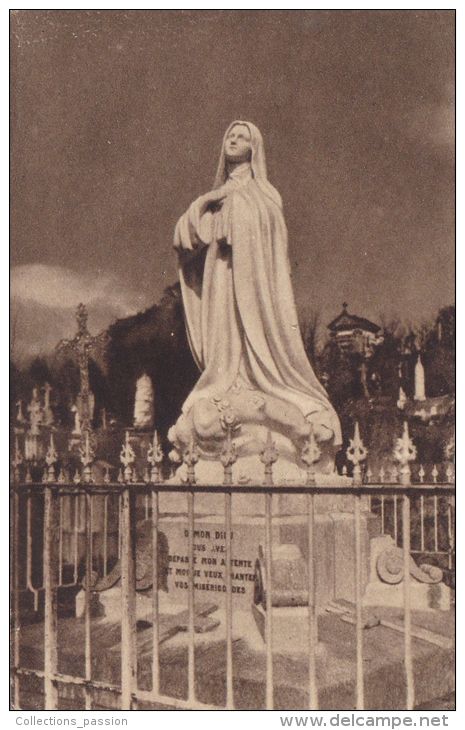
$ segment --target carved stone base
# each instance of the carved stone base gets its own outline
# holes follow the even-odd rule
[[[382,606],[402,608],[404,604],[403,576],[403,565],[402,550],[396,547],[393,538],[385,535],[371,540],[370,549],[370,579],[366,588],[363,600],[364,606]],[[451,607],[451,592],[449,587],[442,582],[442,571],[435,566],[425,565],[418,566],[411,558],[410,569],[410,583],[411,605],[414,610],[435,610],[448,611]]]
[[[332,471],[336,449],[333,443],[334,429],[338,429],[337,416],[330,410],[315,411],[305,417],[297,407],[278,398],[244,387],[236,386],[228,392],[208,399],[202,398],[195,402],[187,413],[181,415],[176,423],[169,431],[167,436],[180,456],[194,441],[200,458],[206,463],[213,462],[210,466],[203,465],[203,472],[214,469],[214,461],[219,462],[227,433],[231,434],[238,460],[247,459],[236,467],[237,478],[241,478],[244,472],[246,478],[263,480],[263,466],[259,458],[271,433],[271,439],[278,453],[278,460],[282,465],[276,464],[280,480],[298,481],[305,472],[305,465],[301,460],[302,450],[312,431],[322,451],[318,466],[322,472]],[[218,484],[218,477],[207,477]],[[250,461],[247,457],[259,457]],[[221,471],[221,463],[215,465]],[[255,465],[260,468],[256,474]],[[253,473],[247,473],[251,468]]]

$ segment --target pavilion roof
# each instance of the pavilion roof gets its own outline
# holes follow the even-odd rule
[[[367,319],[350,313],[348,311],[348,304],[344,302],[342,312],[333,320],[328,325],[328,329],[334,332],[350,329],[360,329],[371,332],[376,333],[380,332],[381,327]]]

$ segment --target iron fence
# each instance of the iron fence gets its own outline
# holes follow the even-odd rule
[[[233,494],[261,494],[264,499],[264,561],[266,586],[265,637],[266,670],[265,675],[266,709],[274,708],[273,645],[272,533],[276,495],[306,495],[307,569],[308,581],[308,709],[319,708],[319,689],[315,663],[318,642],[315,547],[315,495],[349,495],[353,503],[355,612],[355,709],[365,708],[361,522],[362,499],[369,498],[372,510],[380,513],[383,532],[390,531],[403,552],[403,581],[405,708],[414,709],[415,695],[412,649],[412,612],[410,564],[412,552],[428,552],[447,556],[448,566],[452,569],[454,546],[454,488],[452,471],[448,468],[443,482],[438,471],[428,482],[412,484],[410,464],[415,455],[406,425],[395,449],[398,481],[387,484],[363,479],[361,466],[367,455],[357,428],[347,453],[354,472],[347,485],[315,485],[315,467],[320,454],[312,436],[306,448],[307,483],[296,486],[273,484],[272,466],[276,456],[264,449],[265,484],[237,485],[232,483],[230,443],[222,460],[225,474],[223,485],[196,485],[195,466],[197,458],[193,444],[183,457],[188,470],[186,484],[162,483],[158,442],[149,453],[149,466],[142,479],[136,474],[134,453],[127,437],[120,456],[124,469],[114,481],[108,470],[100,483],[93,482],[93,455],[88,435],[81,451],[82,470],[71,479],[62,471],[57,474],[58,459],[52,435],[42,479],[34,478],[17,445],[13,462],[12,497],[12,577],[13,707],[21,708],[21,681],[30,675],[43,681],[45,710],[57,709],[59,686],[82,687],[86,709],[93,709],[96,695],[103,691],[120,696],[120,709],[137,709],[138,703],[187,709],[235,709],[233,658],[233,590],[230,570],[224,570],[225,602],[225,706],[203,704],[196,696],[195,645],[195,588],[194,569],[195,499],[201,494],[222,495],[224,503],[225,564],[230,567],[234,554],[231,538]],[[188,564],[187,579],[187,697],[182,699],[165,695],[160,690],[160,639],[159,570],[160,494],[185,494]],[[109,568],[109,505],[118,505],[118,525],[111,549],[120,560],[121,632],[121,684],[100,682],[92,676],[93,645],[91,631],[92,573],[95,569],[93,515],[97,499],[104,512],[100,570],[105,576]],[[137,682],[136,529],[137,500],[142,500],[146,518],[150,521],[152,542],[151,657],[151,690],[140,689]],[[58,623],[57,594],[60,587],[79,584],[82,580],[84,594],[84,675],[64,675],[58,671]],[[32,593],[36,609],[40,590],[44,593],[43,645],[44,653],[43,670],[22,667],[20,653],[21,616],[20,595]],[[32,531],[34,504],[41,513],[43,533],[41,572],[34,582]],[[63,523],[66,503],[72,517],[72,576],[63,575]],[[84,528],[85,581],[79,574],[78,536]],[[414,540],[420,543],[412,545],[412,504],[417,505]]]

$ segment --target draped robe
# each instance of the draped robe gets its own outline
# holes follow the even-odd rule
[[[333,431],[335,445],[341,442],[340,424],[324,388],[318,380],[307,358],[299,329],[291,282],[287,246],[287,232],[282,212],[279,194],[267,181],[260,180],[254,172],[253,164],[243,163],[228,176],[220,191],[225,196],[215,209],[203,211],[199,200],[194,202],[177,223],[174,244],[179,253],[179,271],[188,337],[193,355],[201,371],[201,377],[183,405],[183,413],[187,414],[196,401],[202,398],[223,397],[234,386],[247,388],[281,400],[285,409],[287,403],[297,407],[308,421],[315,421]]]

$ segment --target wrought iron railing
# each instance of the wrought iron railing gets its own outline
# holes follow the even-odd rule
[[[21,683],[27,675],[43,679],[45,710],[57,709],[60,684],[83,688],[86,709],[93,709],[96,693],[104,691],[120,696],[120,709],[136,709],[138,702],[188,709],[235,709],[233,658],[233,590],[230,570],[224,570],[226,642],[224,707],[207,705],[196,698],[194,552],[195,500],[199,494],[223,495],[224,501],[225,561],[229,567],[234,556],[231,538],[232,518],[232,496],[236,494],[262,494],[264,498],[264,561],[266,585],[265,638],[266,671],[265,675],[266,709],[274,707],[273,648],[272,534],[275,496],[281,494],[306,495],[308,546],[308,709],[319,709],[319,695],[316,658],[318,640],[315,547],[315,495],[350,495],[353,502],[354,521],[355,649],[354,658],[356,673],[354,707],[365,708],[361,522],[362,499],[368,497],[374,510],[380,507],[384,532],[387,528],[387,504],[391,505],[395,518],[393,535],[403,552],[404,666],[407,710],[415,707],[415,694],[412,649],[412,613],[410,563],[412,550],[411,505],[414,500],[420,505],[420,549],[427,547],[425,505],[446,504],[447,546],[439,544],[438,514],[433,520],[433,552],[447,555],[449,567],[453,565],[453,512],[454,496],[453,475],[449,468],[445,481],[440,483],[438,474],[427,483],[411,484],[411,463],[415,454],[406,426],[395,450],[399,483],[363,483],[362,465],[367,455],[357,428],[346,455],[353,465],[353,476],[347,485],[321,486],[315,485],[315,466],[319,458],[319,449],[311,437],[302,458],[307,465],[307,484],[296,486],[273,484],[272,468],[276,456],[269,442],[263,450],[265,485],[232,485],[231,465],[235,460],[227,443],[223,463],[225,476],[223,485],[205,486],[196,484],[195,467],[197,458],[194,444],[184,455],[187,471],[187,482],[182,484],[163,484],[161,476],[161,453],[156,439],[148,455],[149,467],[141,480],[135,472],[135,454],[127,437],[121,453],[122,471],[114,481],[108,471],[100,483],[94,483],[93,456],[88,434],[81,450],[82,470],[71,479],[57,467],[59,462],[52,435],[46,458],[46,466],[41,481],[34,477],[17,444],[13,462],[12,497],[12,529],[13,707],[21,708]],[[187,580],[187,698],[181,699],[162,694],[160,688],[159,532],[160,528],[159,496],[166,493],[186,494],[188,571]],[[112,500],[119,505],[118,545],[121,573],[121,682],[117,685],[96,680],[92,675],[92,654],[91,619],[93,555],[93,511],[96,499],[103,500],[104,527],[101,569],[104,575],[108,569],[108,507]],[[84,610],[85,664],[83,676],[66,675],[58,672],[58,626],[57,593],[59,587],[79,583],[81,579],[78,568],[78,513],[84,508],[85,550]],[[136,553],[136,501],[143,499],[145,515],[151,522],[152,544],[152,669],[151,690],[138,688],[137,676]],[[21,617],[20,597],[23,592],[32,593],[37,608],[39,591],[44,588],[43,640],[44,656],[43,669],[30,669],[22,665],[20,654]],[[43,552],[41,585],[33,585],[31,518],[35,499],[43,502]],[[71,580],[63,580],[63,510],[66,499],[74,506],[74,561]]]

